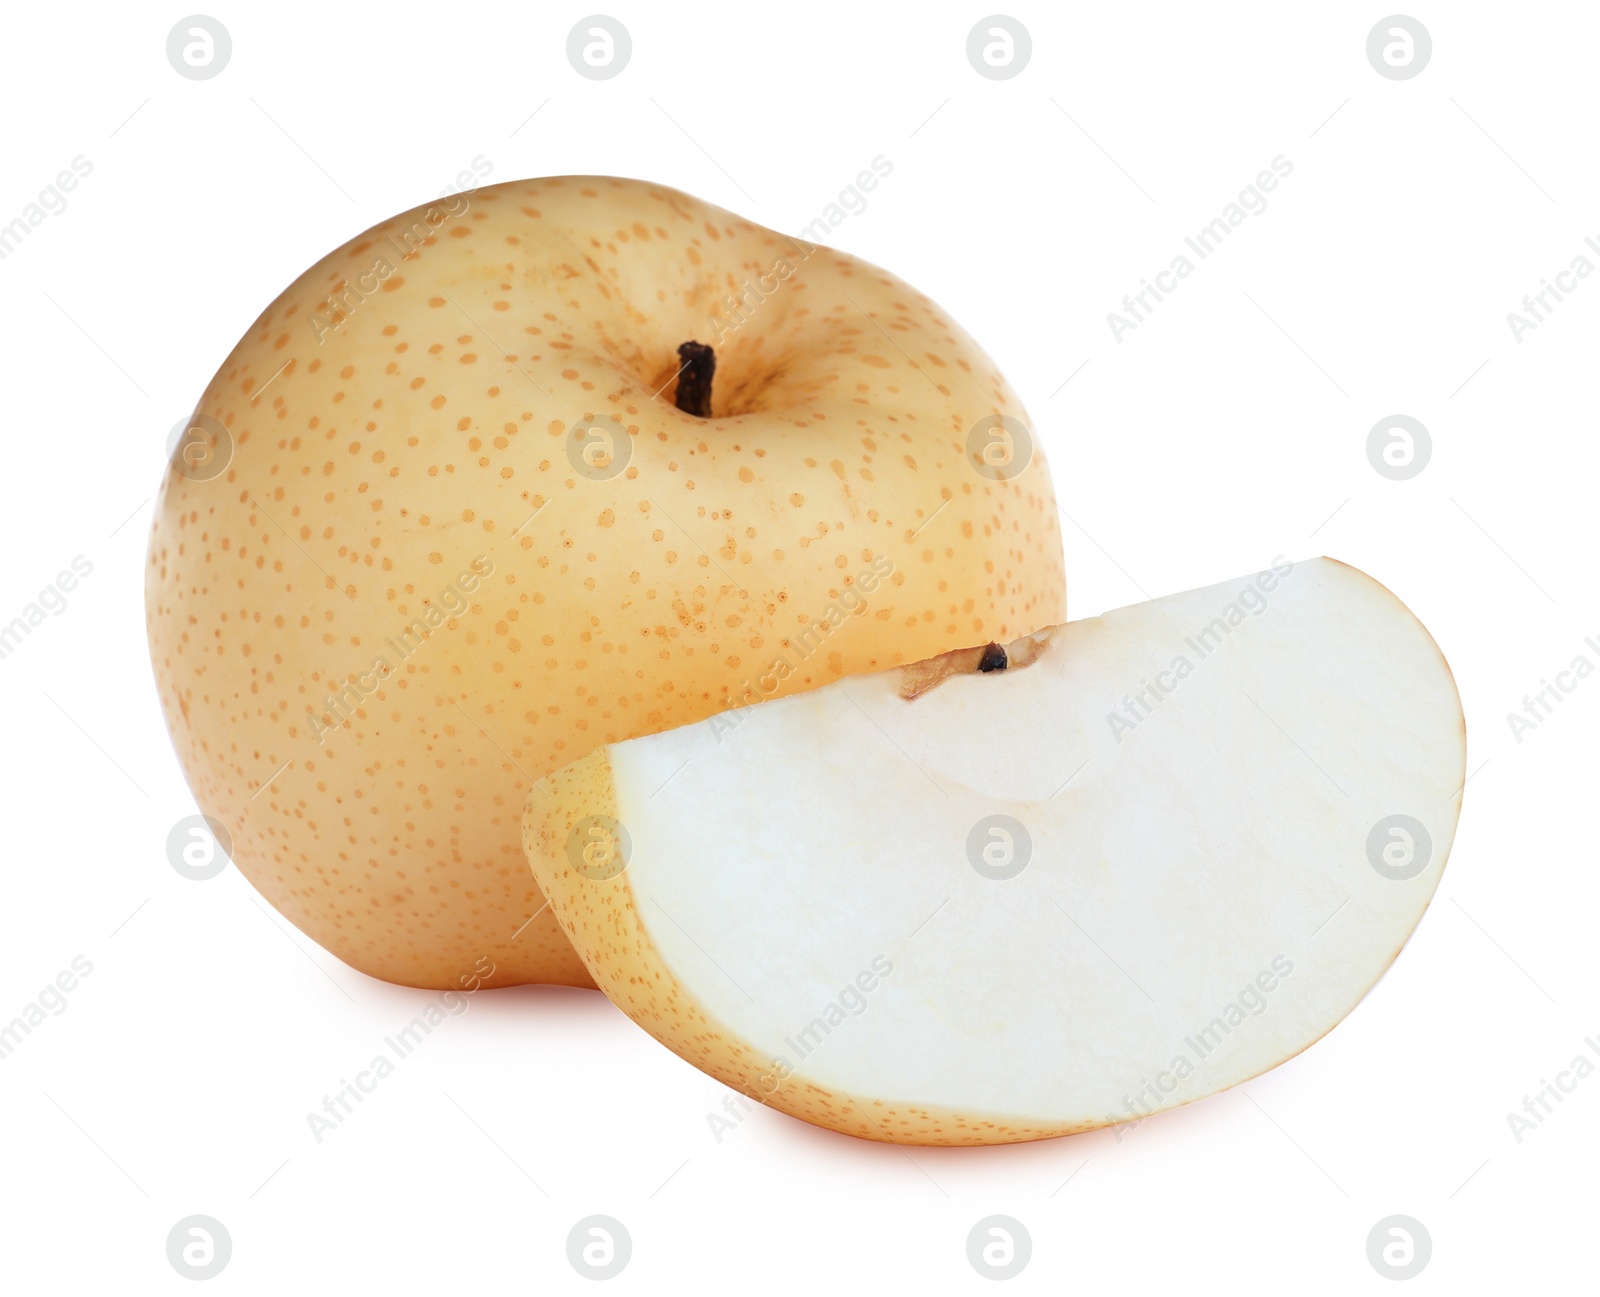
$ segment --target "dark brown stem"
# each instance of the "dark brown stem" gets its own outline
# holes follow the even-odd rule
[[[680,345],[677,352],[684,364],[679,374],[675,405],[680,410],[700,418],[710,418],[712,413],[711,399],[712,383],[716,364],[715,353],[711,346],[693,341],[689,341]]]
[[[978,664],[978,671],[985,673],[1007,669],[1008,659],[1005,648],[997,643],[991,642],[984,650]]]

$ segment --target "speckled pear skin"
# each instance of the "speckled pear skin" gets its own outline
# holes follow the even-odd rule
[[[309,269],[266,310],[228,357],[195,408],[229,429],[232,459],[209,481],[168,471],[157,507],[147,566],[147,623],[155,675],[176,748],[201,809],[227,826],[239,870],[293,924],[352,966],[381,979],[422,987],[592,982],[534,885],[519,840],[519,815],[533,781],[602,744],[699,720],[720,710],[991,639],[1005,641],[1064,619],[1064,576],[1053,492],[1041,453],[1009,481],[984,474],[966,446],[972,425],[993,414],[1027,418],[1016,396],[978,346],[921,293],[860,259],[797,241],[661,185],[598,176],[503,183],[402,214],[360,235]],[[678,345],[692,338],[717,347],[713,418],[698,419],[674,408]],[[568,453],[573,423],[610,416],[627,430],[626,468],[607,476]],[[727,301],[764,277],[774,291],[745,296],[741,325]]]

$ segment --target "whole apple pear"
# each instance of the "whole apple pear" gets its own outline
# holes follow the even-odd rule
[[[504,182],[406,212],[361,234],[310,268],[266,309],[218,370],[177,442],[159,498],[147,563],[147,632],[165,716],[200,809],[227,828],[234,863],[279,912],[336,956],[372,976],[419,987],[592,982],[535,886],[520,846],[519,813],[538,780],[597,747],[976,643],[1010,640],[1065,618],[1063,564],[1052,486],[1018,398],[980,348],[927,297],[865,261],[775,232],[662,185],[600,176]]]

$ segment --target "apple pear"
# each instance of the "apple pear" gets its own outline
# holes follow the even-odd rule
[[[679,1056],[748,1097],[834,1131],[902,1144],[973,1145],[1030,1140],[1130,1122],[1236,1085],[1302,1052],[1348,1014],[1390,966],[1432,897],[1451,846],[1465,777],[1465,728],[1454,680],[1435,642],[1396,597],[1362,572],[1327,559],[1296,563],[949,658],[934,671],[888,670],[742,709],[722,737],[702,723],[601,747],[533,789],[525,823],[530,864],[563,927],[603,992]]]
[[[340,959],[375,977],[422,987],[592,982],[527,870],[518,825],[529,791],[550,772],[597,748],[975,643],[1023,636],[1064,617],[1063,563],[1051,481],[1017,396],[975,342],[921,292],[860,259],[780,234],[662,185],[603,176],[506,182],[414,209],[367,230],[312,266],[266,309],[223,363],[180,433],[159,497],[147,562],[147,633],[166,721],[200,809],[226,826],[237,867],[278,911]]]

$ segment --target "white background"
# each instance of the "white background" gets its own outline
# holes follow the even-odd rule
[[[94,572],[0,667],[8,838],[0,918],[0,1022],[82,955],[94,971],[1,1066],[0,1283],[8,1292],[190,1292],[164,1255],[168,1229],[193,1212],[223,1221],[235,1251],[214,1292],[588,1292],[564,1254],[572,1223],[597,1211],[624,1221],[635,1252],[615,1291],[984,1291],[964,1252],[972,1223],[1005,1212],[1033,1235],[1020,1291],[1341,1293],[1387,1290],[1365,1256],[1368,1230],[1393,1212],[1424,1222],[1435,1252],[1415,1291],[1488,1292],[1591,1285],[1600,1075],[1587,1080],[1519,1144],[1505,1117],[1598,1037],[1593,725],[1600,680],[1588,680],[1519,744],[1505,718],[1600,633],[1593,569],[1598,275],[1518,342],[1505,317],[1600,235],[1595,138],[1600,15],[1590,5],[1426,6],[1433,61],[1411,81],[1379,77],[1364,51],[1381,6],[1015,6],[1035,49],[1020,77],[986,81],[964,55],[980,7],[945,4],[617,4],[634,56],[616,80],[586,81],[565,60],[566,33],[587,10],[523,4],[341,6],[280,2],[211,9],[233,35],[232,63],[212,81],[182,79],[164,57],[177,8],[8,6],[0,92],[6,126],[0,225],[82,154],[94,171],[1,265],[6,471],[0,475],[0,622],[11,620],[78,554]],[[659,1047],[595,993],[529,987],[477,995],[319,1146],[305,1118],[432,997],[367,980],[299,936],[231,868],[209,883],[176,875],[163,848],[171,824],[195,810],[162,726],[144,644],[142,562],[165,439],[260,308],[315,259],[369,224],[437,193],[481,154],[497,180],[567,172],[648,176],[791,232],[807,224],[879,153],[895,170],[833,240],[922,287],[979,338],[1021,393],[1054,464],[1074,617],[1325,552],[1372,572],[1411,605],[1446,650],[1467,707],[1472,778],[1440,894],[1400,960],[1350,1019],[1306,1053],[1247,1086],[1127,1130],[990,1150],[910,1150],[855,1141],[761,1109],[717,1142],[705,1117],[730,1092]],[[1105,318],[1280,153],[1294,172],[1197,272],[1119,343]],[[1412,481],[1386,481],[1365,458],[1368,429],[1397,412],[1428,426],[1434,457]]]

